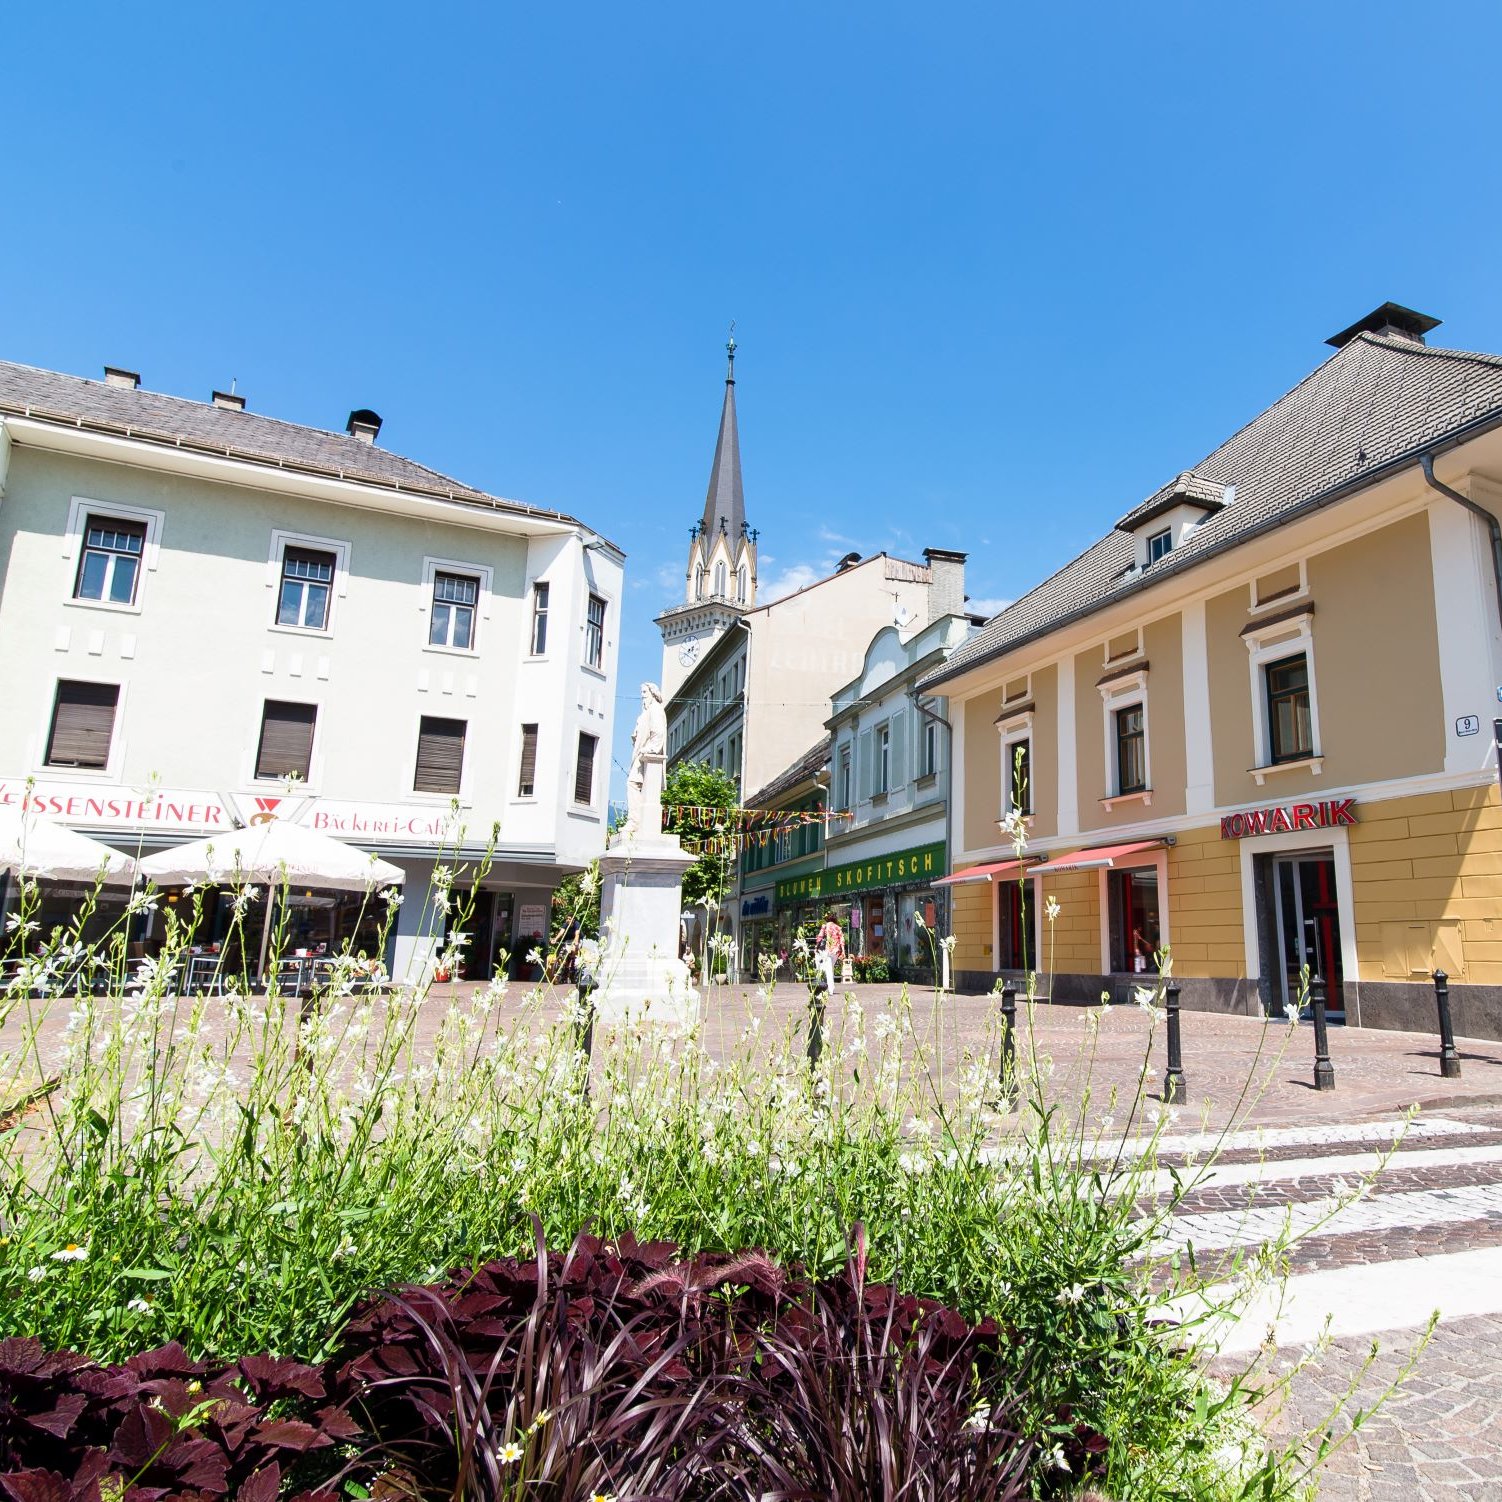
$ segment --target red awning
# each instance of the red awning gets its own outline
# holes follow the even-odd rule
[[[1043,862],[1033,868],[1032,874],[1038,875],[1079,870],[1112,868],[1120,859],[1145,851],[1161,848],[1165,843],[1161,838],[1111,846],[1090,848]]]
[[[966,868],[938,880],[934,885],[961,884],[985,880],[990,881],[1004,876],[1008,877],[1016,875],[1026,862],[1014,859],[1009,861]]]

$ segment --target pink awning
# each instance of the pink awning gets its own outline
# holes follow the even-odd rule
[[[1161,849],[1165,843],[1161,838],[1117,845],[1084,849],[1071,854],[1043,862],[1032,869],[1032,874],[1039,875],[1079,870],[1112,868],[1119,860],[1143,851]]]
[[[982,881],[991,881],[999,878],[1015,876],[1027,863],[1013,858],[1014,860],[966,868],[938,880],[935,885],[961,884]]]

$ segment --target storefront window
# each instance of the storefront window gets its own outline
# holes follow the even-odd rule
[[[1038,968],[1036,944],[1033,940],[1035,925],[1031,890],[1025,893],[1022,882],[1012,880],[998,882],[996,889],[999,908],[999,942],[996,965],[999,970],[1025,970]]]
[[[898,901],[900,938],[897,962],[904,966],[932,967],[938,946],[942,936],[938,931],[938,898],[932,890],[900,894]]]
[[[1113,973],[1141,973],[1158,971],[1161,945],[1158,876],[1155,868],[1108,871],[1110,967]]]

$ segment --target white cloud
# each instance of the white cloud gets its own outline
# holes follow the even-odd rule
[[[999,613],[1013,603],[1012,599],[999,598],[969,598],[966,602],[966,607],[969,613],[983,616],[988,619]]]
[[[759,577],[757,587],[757,604],[764,604],[780,599],[810,585],[832,570],[829,566],[821,570],[811,564],[802,563],[789,566],[769,577]]]
[[[855,540],[833,530],[826,525],[820,524],[817,534],[820,540],[847,548],[860,546]]]

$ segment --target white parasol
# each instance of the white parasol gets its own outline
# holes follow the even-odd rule
[[[271,919],[270,889],[285,884],[348,891],[368,891],[380,886],[402,884],[405,874],[401,868],[332,837],[283,820],[273,820],[218,834],[160,852],[140,861],[140,873],[163,887],[193,884],[255,885],[268,887],[266,919],[262,939],[261,967],[264,971]]]
[[[101,878],[108,884],[129,884],[133,878],[135,865],[131,858],[96,840],[15,805],[0,806],[0,873],[32,878],[90,883]]]

